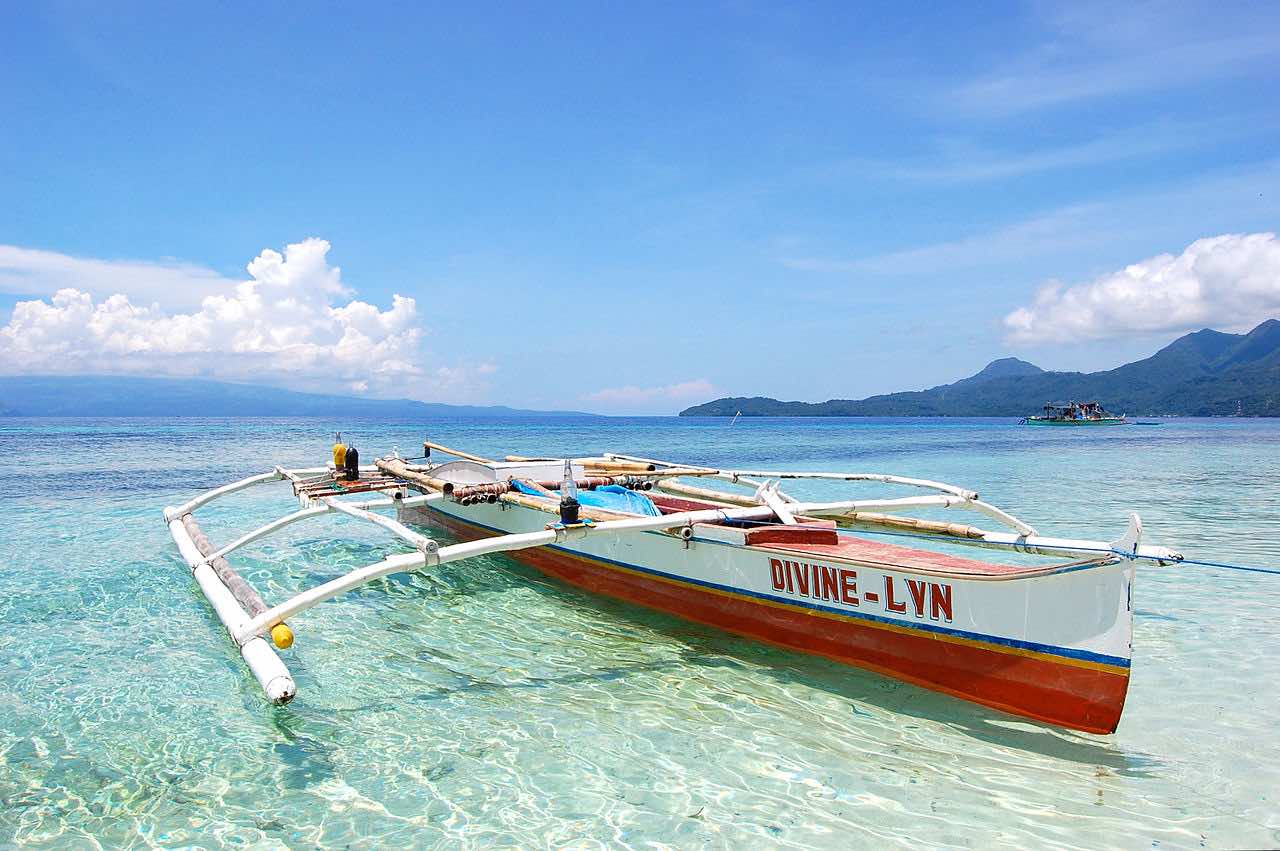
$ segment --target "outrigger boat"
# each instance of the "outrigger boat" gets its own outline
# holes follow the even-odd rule
[[[319,603],[392,573],[427,569],[489,553],[506,553],[572,585],[774,644],[837,660],[1020,716],[1093,733],[1112,733],[1121,717],[1130,675],[1135,561],[1178,562],[1183,556],[1168,548],[1143,544],[1141,520],[1131,513],[1127,532],[1115,542],[1048,537],[964,487],[885,474],[722,469],[612,453],[583,458],[485,458],[427,441],[422,458],[404,459],[396,452],[367,466],[353,464],[355,453],[324,468],[272,470],[201,494],[183,505],[164,509],[166,521],[186,563],[269,699],[279,704],[293,699],[297,687],[277,651],[294,643],[289,621]],[[412,547],[269,606],[226,560],[235,550],[291,524],[331,513],[377,524]],[[192,513],[210,502],[249,487],[281,479],[291,483],[299,508],[218,548],[207,539]],[[807,479],[897,485],[927,492],[907,497],[803,501],[781,490],[782,481]],[[1051,557],[1046,564],[1012,565],[869,539],[868,531]],[[997,531],[904,515],[905,510],[967,508],[1005,527]],[[460,543],[441,542],[429,532],[443,528]],[[746,490],[708,489],[708,481]]]
[[[1020,425],[1072,426],[1106,426],[1127,424],[1126,414],[1118,415],[1107,412],[1099,402],[1095,401],[1077,403],[1073,401],[1063,405],[1050,403],[1044,406],[1042,415],[1030,416],[1020,419]]]

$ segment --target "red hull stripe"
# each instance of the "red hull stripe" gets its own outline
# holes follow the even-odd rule
[[[824,606],[705,582],[701,580],[676,576],[640,566],[617,562],[598,556],[581,556],[589,559],[670,579],[677,582],[720,590],[731,594],[755,598],[764,602],[814,611],[852,619],[870,621],[891,628],[902,628],[979,643],[999,645],[1013,652],[1023,651],[1057,657],[1066,664],[1078,663],[1100,669],[1129,669],[1130,659],[1077,649],[969,632],[925,623],[909,624],[883,617]],[[1096,569],[1097,565],[1083,565],[1063,569],[1047,575],[1059,575],[1080,570]],[[736,547],[737,545],[715,540],[695,537],[694,542]],[[789,552],[791,556],[813,558],[822,554],[798,550]],[[862,565],[877,570],[893,570],[888,565]],[[784,547],[776,547],[779,554],[789,554]],[[555,547],[577,557],[580,553]],[[481,528],[491,528],[476,523]],[[850,563],[858,564],[857,558]]]
[[[1045,654],[1038,654],[912,630],[886,630],[877,624],[769,602],[669,579],[558,548],[542,547],[510,554],[547,574],[584,589],[676,615],[787,648],[816,654],[1018,715],[1094,733],[1113,733],[1122,712],[1128,685],[1128,669],[1113,670]],[[437,514],[443,524],[465,538],[488,536],[491,528],[442,513]]]
[[[549,544],[546,548],[589,563],[635,574],[644,575],[678,585],[703,589],[722,596],[747,599],[768,606],[801,611],[809,615],[864,622],[868,625],[897,632],[930,634],[931,638],[957,643],[981,646],[988,650],[1035,658],[1047,657],[1057,663],[1128,675],[1131,660],[1072,648],[1066,648],[947,628],[930,624],[909,624],[887,618],[779,597],[671,574],[635,564],[620,562],[596,555],[590,555]],[[506,534],[505,530],[437,511],[436,513],[452,521],[494,534]],[[701,539],[694,539],[700,542],[734,546],[723,542]]]

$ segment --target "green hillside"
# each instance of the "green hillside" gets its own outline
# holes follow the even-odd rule
[[[1227,416],[1239,412],[1247,416],[1280,416],[1280,322],[1272,318],[1242,336],[1205,329],[1181,337],[1148,358],[1106,371],[1092,373],[1048,372],[1012,357],[994,361],[978,374],[956,382],[924,390],[879,395],[857,400],[835,399],[819,403],[789,402],[763,397],[727,397],[686,409],[680,416],[731,416],[740,411],[743,416],[1022,416],[1036,412],[1049,401],[1100,400],[1110,411],[1135,415]]]

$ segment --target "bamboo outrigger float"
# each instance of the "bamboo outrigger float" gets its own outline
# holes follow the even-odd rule
[[[269,699],[282,704],[296,696],[296,685],[276,650],[293,645],[289,620],[320,603],[390,573],[427,569],[489,553],[507,553],[573,585],[776,644],[842,661],[1022,716],[1090,732],[1111,733],[1119,721],[1128,685],[1132,631],[1132,586],[1138,558],[1172,564],[1183,557],[1171,549],[1143,544],[1139,516],[1131,514],[1127,532],[1115,542],[1049,537],[960,486],[884,474],[729,470],[612,453],[575,459],[516,457],[494,460],[428,442],[415,462],[394,454],[365,467],[335,451],[335,465],[310,469],[275,469],[202,494],[181,506],[165,508],[165,518],[185,562]],[[296,522],[334,512],[380,526],[413,548],[332,579],[271,607],[226,560],[237,549]],[[192,513],[211,501],[250,487],[282,479],[291,483],[300,508],[217,549],[204,535]],[[930,493],[898,498],[802,501],[780,490],[783,480],[815,479],[900,485]],[[1050,564],[1015,566],[869,540],[847,530],[893,533],[970,546],[1049,556]],[[902,515],[905,510],[964,508],[1001,524],[1003,531]],[[443,544],[426,532],[441,527],[462,543]],[[708,488],[687,479],[746,487],[739,491]],[[431,450],[458,460],[433,462]]]

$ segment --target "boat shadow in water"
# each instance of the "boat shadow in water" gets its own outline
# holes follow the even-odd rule
[[[503,555],[443,566],[435,576],[395,575],[362,589],[372,602],[425,601],[446,605],[478,595],[505,594],[520,589],[537,591],[556,605],[589,609],[600,627],[628,632],[643,641],[646,633],[679,648],[674,657],[594,666],[590,669],[554,677],[529,677],[501,683],[452,670],[458,681],[447,686],[436,684],[406,698],[418,702],[432,702],[467,694],[484,695],[548,689],[582,683],[615,681],[656,672],[680,673],[720,680],[713,669],[728,668],[773,680],[783,691],[796,687],[823,692],[847,703],[852,723],[861,723],[858,716],[882,726],[916,727],[919,723],[936,724],[994,747],[1020,750],[1132,777],[1158,776],[1162,763],[1149,755],[1124,751],[1108,738],[1065,730],[1015,716],[851,666],[748,639],[633,604],[584,592]],[[449,666],[445,657],[421,661]]]

